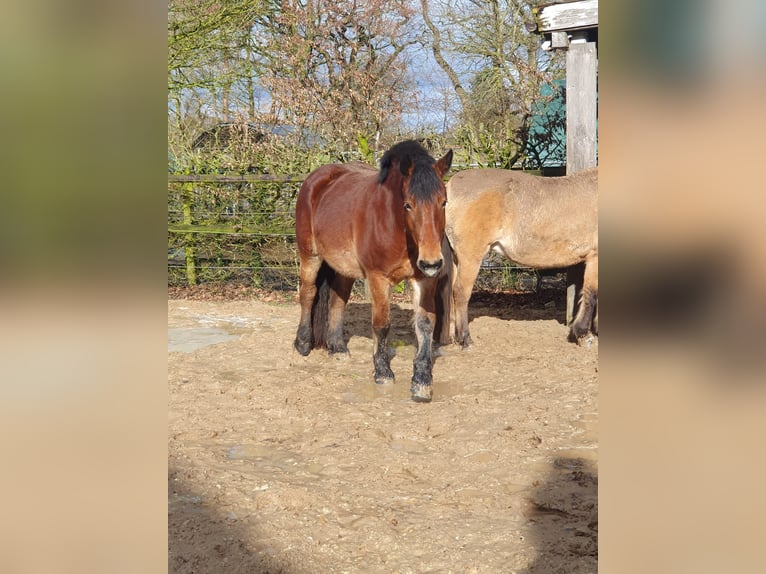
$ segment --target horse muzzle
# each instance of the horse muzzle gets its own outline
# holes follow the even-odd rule
[[[441,258],[434,261],[427,261],[419,259],[417,263],[418,268],[428,277],[434,277],[439,273],[443,266],[443,259]]]

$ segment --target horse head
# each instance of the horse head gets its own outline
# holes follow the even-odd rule
[[[378,182],[383,184],[392,175],[389,185],[400,190],[406,230],[411,239],[417,247],[417,267],[425,275],[431,277],[438,275],[444,264],[442,253],[442,243],[445,227],[445,207],[447,199],[443,177],[451,166],[453,153],[450,149],[440,160],[434,160],[419,143],[409,140],[395,145],[385,153],[381,161],[381,167]]]

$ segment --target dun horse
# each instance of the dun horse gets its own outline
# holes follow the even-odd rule
[[[566,267],[584,262],[585,269],[579,309],[570,327],[569,340],[579,343],[592,327],[593,333],[598,334],[597,296],[598,292],[598,227],[597,206],[598,184],[597,167],[570,176],[550,178],[501,169],[476,169],[457,172],[447,184],[448,204],[446,210],[447,222],[446,233],[454,254],[452,296],[455,342],[465,347],[472,344],[468,326],[467,306],[482,260],[491,247],[517,264],[540,269]],[[439,316],[438,340],[448,341],[449,334],[445,332],[453,317]]]
[[[439,279],[445,268],[442,245],[444,235],[446,194],[443,177],[451,165],[452,150],[436,162],[416,141],[405,141],[394,146],[385,153],[380,163],[380,172],[363,164],[334,164],[322,166],[310,174],[301,186],[296,205],[296,237],[300,260],[300,294],[301,315],[294,346],[301,355],[308,355],[312,348],[325,348],[332,354],[349,352],[343,334],[343,313],[355,280],[363,278],[368,281],[372,310],[374,381],[379,384],[393,382],[387,339],[390,326],[390,287],[405,279],[411,279],[415,312],[415,327],[418,349],[414,362],[411,390],[413,400],[427,402],[432,398],[432,342],[436,313],[435,295]]]

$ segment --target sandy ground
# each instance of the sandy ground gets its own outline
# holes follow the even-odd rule
[[[169,571],[183,573],[485,573],[585,573],[597,571],[597,388],[598,340],[580,348],[566,341],[562,304],[519,305],[510,297],[472,301],[470,326],[475,345],[465,352],[453,345],[442,348],[434,367],[434,399],[430,404],[412,403],[408,394],[415,350],[409,303],[392,305],[393,385],[375,386],[372,374],[369,304],[350,303],[345,321],[351,357],[340,361],[315,350],[305,359],[291,349],[300,310],[295,302],[169,300],[168,386],[169,392]]]

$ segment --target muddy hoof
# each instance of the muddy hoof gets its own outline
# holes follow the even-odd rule
[[[342,342],[328,342],[327,347],[328,353],[333,356],[337,354],[349,354],[349,350],[345,342],[341,341]]]
[[[584,342],[588,339],[592,338],[588,330],[579,330],[572,327],[568,335],[568,341],[575,344],[579,346],[583,346]]]
[[[294,342],[294,347],[299,354],[303,356],[308,356],[312,348],[312,346],[310,342],[296,340]]]
[[[432,386],[413,383],[412,382],[411,389],[412,400],[416,402],[431,402],[432,398]]]
[[[340,361],[344,361],[350,358],[350,354],[347,349],[344,351],[329,351],[329,356],[334,359]]]
[[[381,385],[394,383],[395,377],[387,361],[376,359],[374,367],[374,379],[375,383]]]

